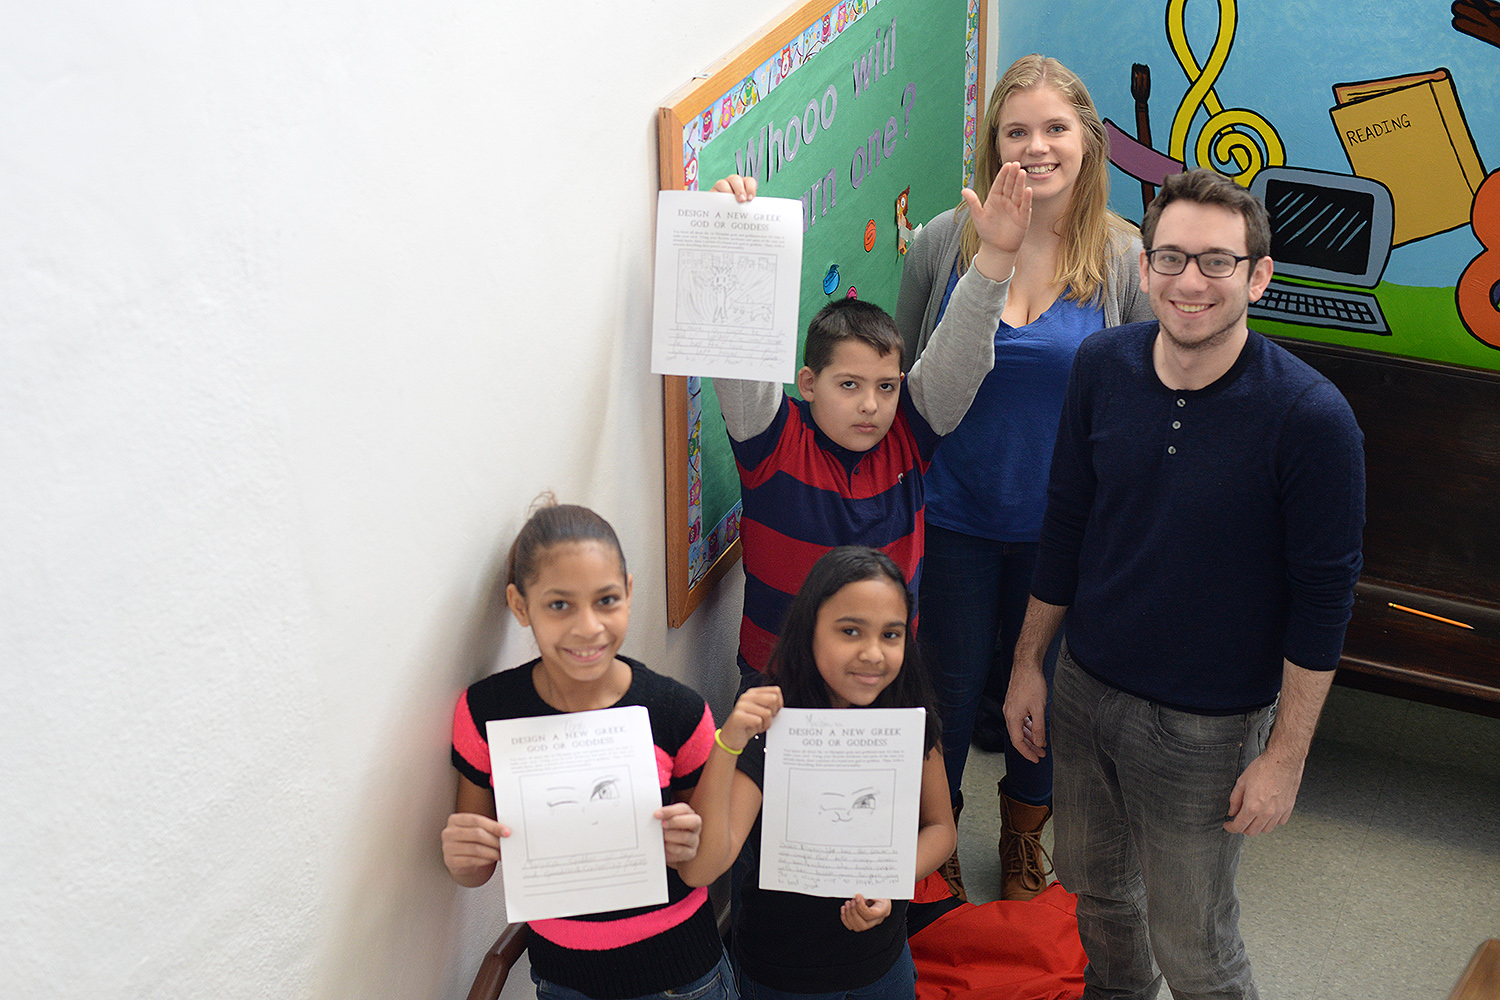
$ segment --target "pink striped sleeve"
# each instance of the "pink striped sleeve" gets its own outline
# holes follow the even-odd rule
[[[491,762],[487,741],[477,728],[467,702],[467,690],[460,697],[455,709],[453,728],[453,746],[464,760],[477,770],[487,775],[491,773]]]
[[[673,772],[673,777],[680,777],[691,773],[705,764],[712,750],[714,738],[715,726],[713,714],[705,702],[703,714],[697,727],[675,756]]]

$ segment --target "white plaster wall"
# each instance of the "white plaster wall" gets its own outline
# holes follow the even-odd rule
[[[19,998],[460,997],[502,918],[498,887],[457,891],[442,869],[436,837],[453,799],[447,728],[454,696],[470,680],[529,655],[529,637],[502,616],[490,585],[532,497],[542,488],[599,508],[621,531],[637,582],[628,652],[705,690],[720,708],[730,693],[740,582],[735,573],[679,633],[665,628],[660,379],[648,374],[656,106],[675,88],[775,15],[783,1],[538,4],[507,0],[332,0],[319,4],[69,0],[8,6],[0,19],[0,764],[0,992]]]

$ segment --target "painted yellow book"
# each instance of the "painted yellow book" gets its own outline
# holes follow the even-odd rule
[[[1469,224],[1471,200],[1486,175],[1458,99],[1449,70],[1441,68],[1424,73],[1333,86],[1336,105],[1329,111],[1354,174],[1386,184],[1394,200],[1394,245],[1399,245]]]

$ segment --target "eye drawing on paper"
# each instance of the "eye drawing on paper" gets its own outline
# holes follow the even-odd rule
[[[522,803],[528,838],[528,856],[533,859],[553,858],[634,849],[637,843],[637,823],[632,811],[632,799],[629,775],[584,771],[541,775],[521,778]]]
[[[875,814],[878,806],[878,792],[873,786],[868,786],[847,793],[829,791],[821,793],[818,804],[819,812],[834,823],[845,823],[853,821],[856,817],[863,820]]]
[[[786,840],[811,845],[865,847],[886,847],[892,843],[893,827],[892,803],[895,784],[895,770],[836,771],[793,768],[789,770],[789,804]]]

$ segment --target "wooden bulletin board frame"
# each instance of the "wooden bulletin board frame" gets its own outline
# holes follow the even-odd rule
[[[797,57],[787,59],[821,30],[824,41],[867,15],[879,16],[881,0],[803,0],[784,10],[756,35],[709,67],[707,71],[672,94],[658,112],[659,166],[661,190],[697,190],[698,160],[686,153],[685,129],[711,128],[753,108],[760,95],[791,74]],[[737,502],[713,525],[704,516],[705,422],[720,419],[701,379],[664,375],[664,427],[668,624],[679,628],[740,556]],[[963,91],[965,121],[962,184],[972,184],[973,140],[982,111],[979,78],[986,54],[987,0],[935,0],[940,3],[963,5],[966,28],[964,55],[967,68]],[[941,206],[911,223],[923,222]],[[957,203],[957,183],[953,183],[953,203]],[[741,105],[739,94],[753,95]]]

